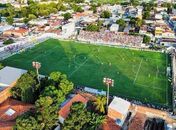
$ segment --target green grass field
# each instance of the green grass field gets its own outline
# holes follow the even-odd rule
[[[141,101],[148,102],[156,104],[165,105],[169,106],[171,102],[170,89],[168,84],[168,80],[166,74],[166,68],[169,63],[168,55],[160,53],[155,52],[137,51],[135,50],[118,48],[101,46],[88,44],[84,44],[70,41],[60,41],[51,39],[37,45],[33,48],[22,53],[14,55],[7,59],[1,62],[5,65],[26,69],[32,69],[32,61],[37,61],[41,62],[42,66],[40,70],[40,74],[48,74],[53,71],[61,71],[62,73],[66,73],[70,80],[76,85],[84,85],[90,87],[96,88],[102,90],[106,90],[106,87],[102,84],[103,77],[109,77],[115,80],[115,84],[113,88],[110,89],[111,94],[129,98],[130,99],[136,99]]]

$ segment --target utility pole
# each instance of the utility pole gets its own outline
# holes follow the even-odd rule
[[[109,98],[109,87],[113,87],[114,85],[114,80],[109,78],[105,78],[107,77],[103,78],[103,82],[107,87],[107,93],[106,94],[107,98],[106,109],[108,113]]]
[[[36,62],[34,61],[33,60],[32,65],[36,70],[37,74],[37,78],[40,85],[39,73],[39,69],[41,68],[41,63],[40,62]]]

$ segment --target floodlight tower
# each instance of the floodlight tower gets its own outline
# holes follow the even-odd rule
[[[34,61],[33,60],[32,65],[36,70],[37,74],[37,78],[40,85],[39,73],[39,69],[41,68],[41,63],[39,62]]]
[[[107,87],[107,104],[106,105],[108,111],[109,98],[109,87],[113,87],[114,85],[114,80],[109,78],[105,78],[107,77],[103,78],[103,82]]]

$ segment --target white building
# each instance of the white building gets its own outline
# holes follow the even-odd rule
[[[108,107],[108,117],[109,117],[115,120],[118,125],[121,126],[122,126],[126,118],[129,111],[129,106],[130,108],[131,103],[121,98],[116,97],[115,96],[113,100]]]
[[[12,3],[16,1],[14,0],[0,0],[0,3],[4,4],[8,3]]]
[[[29,20],[29,24],[33,25],[37,25],[42,26],[48,23],[48,21],[44,19],[35,19],[30,21]]]
[[[114,32],[118,32],[119,28],[119,25],[117,24],[112,24],[110,28],[110,31]]]
[[[3,25],[5,26],[0,26],[0,32],[3,32],[9,30],[14,29],[14,27],[10,25]]]
[[[66,24],[62,26],[62,34],[63,38],[67,38],[70,37],[70,36],[75,34],[75,23],[73,22]]]

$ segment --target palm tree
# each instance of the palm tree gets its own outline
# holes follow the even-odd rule
[[[95,105],[95,109],[100,112],[103,113],[105,113],[106,97],[102,96],[98,96],[93,103]]]

